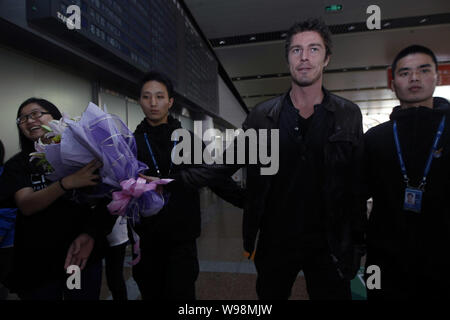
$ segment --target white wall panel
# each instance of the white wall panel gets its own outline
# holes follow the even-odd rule
[[[31,97],[43,98],[48,100],[55,104],[60,110],[74,116],[80,115],[91,100],[91,85],[89,80],[73,75],[51,65],[21,54],[4,47],[0,47],[0,69],[2,78],[0,88],[0,108],[1,112],[0,121],[0,138],[4,143],[6,151],[5,160],[19,151],[19,147],[17,127],[15,121],[17,114],[18,107],[22,102]]]
[[[143,120],[145,116],[139,104],[136,103],[131,101],[128,101],[128,110],[127,108],[128,116],[128,124],[127,124],[131,131],[134,132],[139,123]]]
[[[99,103],[101,106],[101,108],[105,110],[105,105],[106,107],[106,111],[111,114],[114,114],[121,118],[121,119],[126,125],[127,121],[126,102],[125,97],[121,96],[117,96],[110,94],[106,92],[101,92],[100,95]]]
[[[245,120],[246,114],[234,96],[228,88],[220,76],[218,77],[219,83],[218,87],[219,89],[219,113],[221,117],[235,126],[235,127],[240,128],[244,120]]]

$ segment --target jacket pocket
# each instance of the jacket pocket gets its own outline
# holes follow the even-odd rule
[[[356,143],[356,138],[353,134],[344,131],[340,131],[330,136],[326,145],[325,144],[324,153],[325,151],[324,157],[326,166],[333,169],[339,169],[341,170],[349,167],[352,160],[354,147]]]

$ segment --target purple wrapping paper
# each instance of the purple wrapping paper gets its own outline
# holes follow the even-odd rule
[[[117,116],[106,113],[93,103],[89,104],[78,122],[65,117],[63,120],[67,125],[61,136],[61,144],[44,145],[45,157],[55,171],[49,174],[49,179],[55,181],[75,172],[95,158],[99,159],[104,164],[99,173],[103,183],[112,186],[117,190],[121,189],[120,182],[132,178],[137,178],[139,173],[148,168],[145,164],[137,160],[137,149],[135,140],[132,132]],[[155,214],[164,206],[164,198],[155,191],[147,191],[138,198],[134,198],[129,202],[126,215],[135,220],[137,211],[146,217]]]
[[[132,133],[124,123],[117,116],[106,113],[94,104],[90,103],[82,115],[80,121],[76,121],[68,119],[63,120],[68,126],[63,132],[61,138],[61,144],[45,145],[45,150],[46,158],[55,171],[49,175],[49,179],[56,181],[71,173],[75,172],[95,158],[99,159],[104,164],[100,170],[100,174],[102,178],[102,182],[120,189],[120,181],[137,177],[138,173],[148,168],[145,164],[137,160],[137,153],[136,144]],[[58,158],[58,148],[61,152]]]

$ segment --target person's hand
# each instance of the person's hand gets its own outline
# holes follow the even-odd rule
[[[65,177],[60,181],[63,183],[65,189],[69,190],[71,189],[75,189],[84,187],[97,185],[101,180],[100,176],[94,173],[98,168],[102,167],[102,163],[98,160],[94,159],[85,166],[73,174]]]
[[[148,182],[152,182],[158,180],[160,180],[160,178],[151,176],[147,176],[142,174],[139,174],[139,178],[140,177],[144,179]]]
[[[160,178],[151,176],[147,176],[142,174],[139,174],[139,178],[140,177],[144,179],[148,182],[152,182],[155,181],[160,180]],[[156,191],[161,194],[163,191],[163,185],[159,185],[156,187]]]
[[[76,265],[80,266],[80,270],[83,270],[86,265],[88,259],[93,249],[95,241],[92,237],[85,233],[79,235],[72,243],[69,248],[66,258],[64,268],[67,269],[71,265]]]

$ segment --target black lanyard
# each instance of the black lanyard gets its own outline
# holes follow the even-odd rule
[[[161,177],[161,174],[155,157],[148,139],[147,133],[144,133],[144,135],[148,149],[150,154],[155,168],[157,172],[158,177]],[[170,166],[168,174],[170,174],[171,171],[173,166],[173,162],[171,160],[170,162]],[[174,143],[172,151],[173,151],[176,145],[177,141],[174,141]]]
[[[433,158],[433,154],[436,152],[438,143],[443,132],[445,125],[445,120],[446,118],[444,114],[437,131],[436,134],[431,151],[426,164],[423,177],[420,184],[419,189],[423,189],[426,183],[426,178],[430,170]],[[400,142],[398,137],[397,128],[397,123],[398,122],[394,121],[393,126],[393,132],[399,160],[402,173],[405,182],[409,187],[409,179],[407,175],[405,163],[402,154],[400,146]]]

